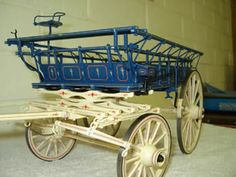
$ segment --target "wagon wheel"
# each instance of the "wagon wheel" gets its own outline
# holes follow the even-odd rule
[[[61,159],[67,155],[72,149],[76,141],[77,140],[73,139],[65,135],[73,134],[70,130],[60,129],[56,135],[53,131],[53,127],[55,120],[56,119],[43,119],[41,120],[34,121],[28,124],[30,125],[26,127],[26,141],[29,148],[34,155],[40,159],[47,161],[52,161],[56,160]],[[73,124],[76,122],[70,121],[66,121]]]
[[[171,136],[170,129],[167,123],[164,118],[159,115],[155,114],[147,114],[142,116],[134,122],[128,130],[123,140],[130,142],[131,144],[130,148],[127,152],[126,156],[124,156],[124,151],[123,147],[119,152],[117,162],[117,172],[119,177],[161,177],[164,173],[167,167],[170,155],[171,149]]]
[[[196,146],[199,140],[202,121],[203,115],[203,96],[202,83],[200,75],[197,71],[192,71],[188,77],[184,85],[181,89],[180,99],[178,100],[182,100],[178,103],[177,114],[177,129],[178,141],[180,148],[182,152],[188,154],[192,153]]]
[[[105,128],[99,129],[98,130],[109,135],[114,136],[116,135],[121,125],[121,122],[116,123],[118,124],[114,124],[103,127]],[[89,127],[92,121],[90,120],[88,119],[90,118],[85,118],[84,117],[83,122],[86,127]]]

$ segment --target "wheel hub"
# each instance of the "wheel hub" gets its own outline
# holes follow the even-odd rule
[[[202,117],[202,108],[199,108],[201,107],[194,105],[192,105],[186,108],[189,113],[190,118],[193,119],[198,119]]]
[[[143,146],[143,147],[140,153],[140,155],[141,163],[146,166],[150,166],[161,167],[164,165],[166,158],[164,154],[153,145],[147,145]]]

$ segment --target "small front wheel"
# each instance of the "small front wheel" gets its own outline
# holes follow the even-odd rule
[[[37,157],[42,160],[47,161],[52,161],[61,159],[67,155],[72,149],[73,148],[76,141],[75,139],[68,137],[64,136],[67,134],[73,134],[73,133],[67,130],[62,130],[56,134],[53,131],[53,127],[55,119],[44,119],[40,120],[32,121],[26,129],[25,135],[27,144],[32,153]],[[73,121],[69,122],[72,123],[76,123]]]
[[[170,129],[167,123],[164,118],[159,115],[155,114],[144,114],[134,122],[128,130],[123,140],[130,142],[131,146],[126,155],[123,153],[124,149],[122,147],[118,155],[117,164],[117,172],[119,177],[162,177],[167,167],[170,156],[171,150],[171,134]]]

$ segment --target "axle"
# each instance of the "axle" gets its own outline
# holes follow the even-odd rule
[[[87,137],[88,137],[102,141],[108,143],[122,147],[126,148],[124,149],[129,149],[130,144],[128,142],[124,141],[121,139],[114,137],[102,132],[96,130],[89,127],[89,128],[76,125],[59,121],[56,121],[55,123],[54,132],[57,133],[57,128],[60,132],[60,128],[62,128],[70,130],[74,132],[76,132]]]

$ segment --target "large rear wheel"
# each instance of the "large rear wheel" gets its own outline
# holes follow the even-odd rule
[[[179,114],[177,117],[177,130],[178,140],[179,146],[182,152],[188,154],[192,153],[195,148],[197,145],[200,135],[201,128],[203,115],[203,94],[202,83],[200,75],[197,71],[192,71],[188,77],[186,81],[181,90],[180,99],[181,100],[179,104],[177,109],[179,110]]]

